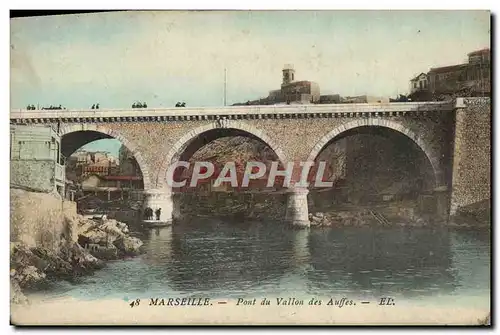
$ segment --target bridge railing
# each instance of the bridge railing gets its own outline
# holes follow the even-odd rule
[[[10,113],[10,119],[21,119],[42,118],[46,119],[71,118],[96,118],[119,117],[149,117],[160,116],[164,117],[175,116],[201,116],[265,114],[305,114],[328,113],[371,112],[400,112],[423,111],[435,112],[452,110],[456,104],[449,102],[405,102],[401,103],[365,103],[355,104],[287,105],[248,106],[210,107],[180,108],[108,109],[91,110],[83,109],[51,110],[38,110],[12,109]]]

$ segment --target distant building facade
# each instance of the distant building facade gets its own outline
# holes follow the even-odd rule
[[[135,199],[137,194],[143,189],[143,184],[142,177],[134,176],[105,176],[94,174],[88,175],[81,180],[81,189],[84,195],[95,194],[103,200],[124,200]]]
[[[232,105],[262,105],[285,104],[290,104],[327,103],[338,103],[340,100],[340,96],[334,95],[321,96],[319,84],[315,82],[303,80],[304,81],[296,81],[295,70],[292,64],[286,64],[282,71],[282,83],[280,89],[271,90],[266,98],[259,99],[240,103],[236,103]]]
[[[382,103],[389,102],[389,98],[365,95],[346,97],[342,97],[338,94],[321,95],[319,83],[310,81],[296,81],[295,70],[292,64],[286,64],[282,71],[282,82],[281,89],[271,90],[267,97],[246,102],[233,104],[233,106],[244,105],[264,105],[287,104],[326,104],[349,103]]]
[[[426,100],[431,100],[440,95],[446,96],[447,95],[460,94],[466,96],[490,96],[491,92],[491,52],[489,48],[479,50],[468,53],[468,59],[467,63],[453,65],[441,67],[432,68],[426,73],[422,73],[410,80],[410,92],[412,96]]]
[[[341,99],[341,98],[339,94],[332,94],[330,95],[322,95],[321,94],[319,103],[322,104],[333,104],[340,103]]]
[[[107,152],[93,152],[85,150],[78,150],[68,158],[66,170],[68,179],[76,181],[81,179],[91,174],[102,175],[100,176],[114,175],[118,173],[118,162],[116,158]]]
[[[418,75],[410,80],[410,93],[413,93],[417,91],[428,90],[429,86],[427,73],[421,73]]]
[[[388,103],[390,98],[386,97],[382,97],[365,95],[361,95],[359,96],[352,96],[342,97],[340,100],[341,103]]]

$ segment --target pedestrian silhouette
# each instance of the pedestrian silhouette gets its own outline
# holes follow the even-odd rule
[[[161,208],[158,208],[155,212],[156,216],[156,220],[158,220],[159,222],[161,213]]]
[[[144,211],[144,215],[146,220],[151,220],[153,216],[153,211],[150,207],[146,207]]]
[[[97,103],[96,108],[97,109],[99,109],[99,103]]]
[[[92,105],[91,109],[95,109],[95,105]]]

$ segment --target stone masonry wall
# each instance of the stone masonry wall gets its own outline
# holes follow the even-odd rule
[[[10,188],[10,241],[23,243],[30,247],[46,247],[57,251],[60,246],[63,235],[71,239],[76,241],[76,236],[68,236],[69,232],[69,228],[65,219],[66,216],[73,217],[76,213],[76,204],[68,201],[63,201],[57,193],[42,193],[30,192],[18,189]]]
[[[490,189],[491,185],[490,175],[491,171],[491,109],[490,100],[486,98],[469,98],[464,100],[464,106],[457,109],[456,114],[455,146],[454,151],[453,174],[453,186],[451,204],[451,214],[454,214],[462,208],[485,200],[491,199]]]
[[[36,161],[32,160],[28,161],[18,160],[12,160],[10,163],[10,184],[17,186],[26,187],[36,191],[45,192],[50,192],[54,190],[53,178],[54,178],[54,161]]]
[[[383,125],[389,127],[398,127],[411,133],[414,138],[424,145],[423,149],[426,153],[439,175],[440,180],[446,180],[447,170],[450,161],[452,118],[453,112],[441,112],[418,116],[380,117],[363,118],[359,117],[344,117],[289,119],[262,119],[230,120],[227,124],[227,128],[249,129],[273,142],[274,148],[280,150],[285,158],[289,161],[296,161],[307,160],[315,147],[335,129],[341,132],[354,127],[366,125]],[[102,131],[119,139],[124,139],[138,161],[146,181],[150,182],[150,187],[160,188],[165,186],[164,181],[166,170],[170,162],[172,151],[179,151],[185,139],[197,137],[204,130],[217,128],[217,122],[206,120],[188,121],[148,122],[112,122],[100,124],[88,125],[98,131]],[[65,127],[71,128],[72,124],[65,124]],[[81,126],[75,123],[76,128]]]

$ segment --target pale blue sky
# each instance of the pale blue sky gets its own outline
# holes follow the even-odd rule
[[[229,104],[267,96],[269,90],[280,88],[282,66],[287,63],[295,64],[296,79],[317,81],[323,94],[336,93],[343,95],[363,94],[389,96],[407,92],[411,77],[432,67],[465,62],[467,52],[490,46],[490,17],[487,11],[284,11],[268,12],[126,12],[11,19],[11,108],[24,108],[27,104],[54,105],[62,104],[68,108],[88,108],[98,101],[102,108],[128,108],[135,100],[146,101],[150,107],[173,107],[177,101],[185,101],[188,106],[220,106],[223,101],[223,75],[225,66],[228,72],[227,99]]]

